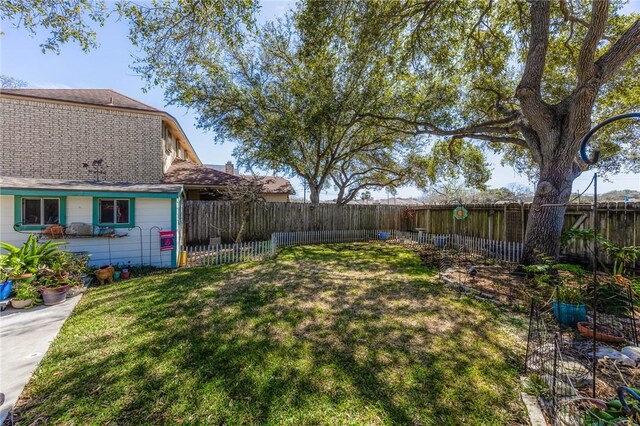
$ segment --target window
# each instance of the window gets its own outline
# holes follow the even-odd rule
[[[134,210],[134,199],[128,198],[121,199],[111,198],[94,198],[93,209],[94,207],[94,225],[125,228],[133,226],[135,217]]]
[[[22,225],[41,225],[60,224],[60,200],[56,198],[22,198]]]
[[[44,227],[55,224],[65,225],[66,215],[66,197],[62,196],[58,197],[44,196],[24,196],[16,195],[14,199],[14,223],[17,228],[21,230],[40,230]]]
[[[99,224],[127,224],[130,222],[129,211],[130,211],[129,204],[129,200],[125,199],[119,200],[107,200],[101,199],[99,202]]]

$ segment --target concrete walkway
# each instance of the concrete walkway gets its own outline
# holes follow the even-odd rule
[[[16,310],[10,307],[0,314],[0,392],[5,393],[5,402],[0,408],[0,426],[4,422],[33,373],[65,321],[69,316],[82,296],[81,295],[70,299],[61,304],[53,306],[45,306],[41,305],[27,310]]]

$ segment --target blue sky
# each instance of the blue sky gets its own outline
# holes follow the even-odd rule
[[[143,82],[129,67],[136,51],[127,38],[127,24],[112,19],[98,31],[99,48],[85,54],[74,44],[63,46],[60,54],[42,53],[39,45],[44,39],[44,33],[33,38],[23,29],[15,29],[3,22],[2,30],[6,34],[0,37],[0,73],[19,78],[28,82],[30,88],[110,88],[155,107],[164,109],[178,119],[202,161],[206,163],[223,164],[232,158],[233,143],[213,144],[213,135],[195,127],[195,115],[186,109],[165,105],[162,89],[154,89],[144,93],[142,89]],[[494,169],[489,185],[493,187],[501,187],[513,182],[524,184],[533,187],[524,176],[518,175],[513,169],[501,167],[497,158],[492,158],[491,162]],[[640,190],[640,175],[615,175],[610,182],[603,182],[598,186],[601,192],[624,188]],[[267,20],[282,15],[294,5],[295,1],[262,1],[260,20]],[[593,173],[586,173],[575,181],[574,190],[583,190],[591,179]],[[421,192],[414,188],[400,188],[398,196],[419,196]],[[626,6],[625,11],[640,12],[640,0],[633,0]],[[302,184],[297,178],[292,180],[298,194],[302,196]],[[322,194],[323,200],[336,197],[332,189]],[[386,198],[386,194],[382,192],[373,195],[377,198]]]

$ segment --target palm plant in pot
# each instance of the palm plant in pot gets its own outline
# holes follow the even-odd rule
[[[22,282],[16,287],[14,296],[11,299],[11,304],[13,308],[19,309],[23,309],[32,307],[36,302],[38,298],[38,290],[29,282]]]

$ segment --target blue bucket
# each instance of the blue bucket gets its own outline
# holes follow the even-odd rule
[[[390,233],[382,231],[384,232],[379,232],[379,235],[380,239],[384,240],[388,239],[389,235],[389,234]]]
[[[0,300],[4,300],[9,298],[12,288],[13,281],[12,280],[8,280],[3,283],[0,284]]]
[[[586,306],[583,304],[576,305],[574,304],[570,304],[554,301],[553,304],[553,311],[555,318],[559,321],[561,325],[575,327],[577,323],[582,321],[586,321]]]

